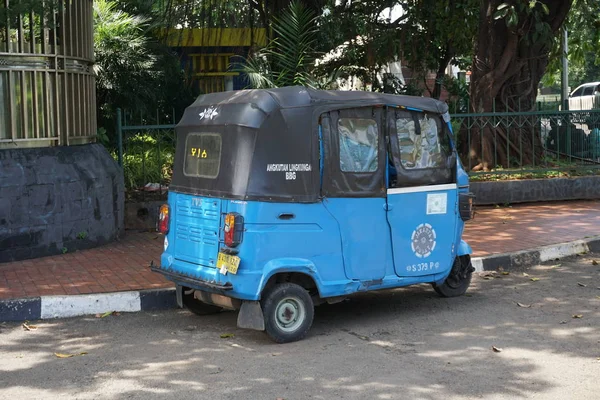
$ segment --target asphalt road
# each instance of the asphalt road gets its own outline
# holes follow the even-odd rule
[[[229,312],[200,318],[182,310],[34,322],[38,329],[28,331],[16,323],[0,323],[0,399],[287,399],[537,399],[600,399],[600,267],[592,262],[598,255],[586,255],[556,265],[536,266],[524,272],[475,277],[469,296],[451,299],[441,299],[426,285],[405,289],[361,295],[346,303],[318,307],[313,328],[305,340],[287,345],[275,345],[259,332],[235,329],[236,314]],[[88,353],[59,359],[54,353],[77,354]],[[234,337],[221,338],[224,333]]]

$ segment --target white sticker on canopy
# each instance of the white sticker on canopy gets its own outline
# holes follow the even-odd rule
[[[428,193],[427,196],[427,215],[436,214],[447,214],[447,193]]]
[[[301,163],[299,164],[267,164],[267,169],[266,167],[267,172],[281,172],[285,173],[285,180],[296,180],[297,176],[297,173],[302,172],[309,172],[313,170],[311,164],[305,163]]]

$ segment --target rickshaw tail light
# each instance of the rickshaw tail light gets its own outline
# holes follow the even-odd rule
[[[243,218],[240,214],[236,213],[229,213],[225,215],[224,237],[224,241],[226,246],[230,247],[234,247],[238,246],[241,242],[244,228],[243,225]]]
[[[170,208],[167,204],[163,204],[160,208],[159,218],[158,223],[158,231],[161,233],[166,235],[169,231],[170,213]]]

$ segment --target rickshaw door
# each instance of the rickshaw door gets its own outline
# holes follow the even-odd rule
[[[457,197],[457,186],[455,182],[455,170],[456,160],[444,121],[440,116],[426,113],[401,110],[389,110],[387,117],[390,148],[389,166],[392,171],[388,184],[387,199],[388,206],[387,217],[391,231],[395,271],[398,276],[413,277],[445,272],[452,266],[456,241]]]
[[[392,267],[391,240],[386,216],[385,171],[385,141],[382,134],[385,124],[382,108],[362,108],[334,111],[321,115],[320,131],[323,145],[321,151],[323,163],[322,193],[324,197],[323,204],[329,213],[337,222],[340,232],[345,274],[348,279],[367,281],[381,280],[386,274],[386,267]]]

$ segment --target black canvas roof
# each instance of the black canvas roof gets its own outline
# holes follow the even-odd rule
[[[214,106],[226,104],[256,104],[266,112],[271,111],[273,106],[283,108],[310,106],[316,106],[334,103],[337,105],[353,107],[358,104],[369,105],[381,105],[400,106],[419,109],[425,111],[443,114],[448,111],[447,104],[431,98],[388,94],[360,91],[318,90],[296,86],[290,87],[267,89],[254,89],[224,92],[202,95],[190,106],[193,108]],[[272,100],[275,100],[277,104],[273,104]]]
[[[448,107],[445,103],[430,98],[403,96],[357,91],[326,91],[310,89],[303,87],[287,87],[274,89],[260,89],[224,92],[202,95],[188,107],[176,128],[177,146],[171,190],[198,195],[250,200],[309,202],[317,201],[320,195],[319,146],[319,116],[334,110],[393,107],[402,107],[440,114],[447,113]],[[223,148],[218,175],[215,179],[187,176],[182,171],[185,156],[190,150],[186,148],[186,141],[190,134],[206,133],[220,136]]]

